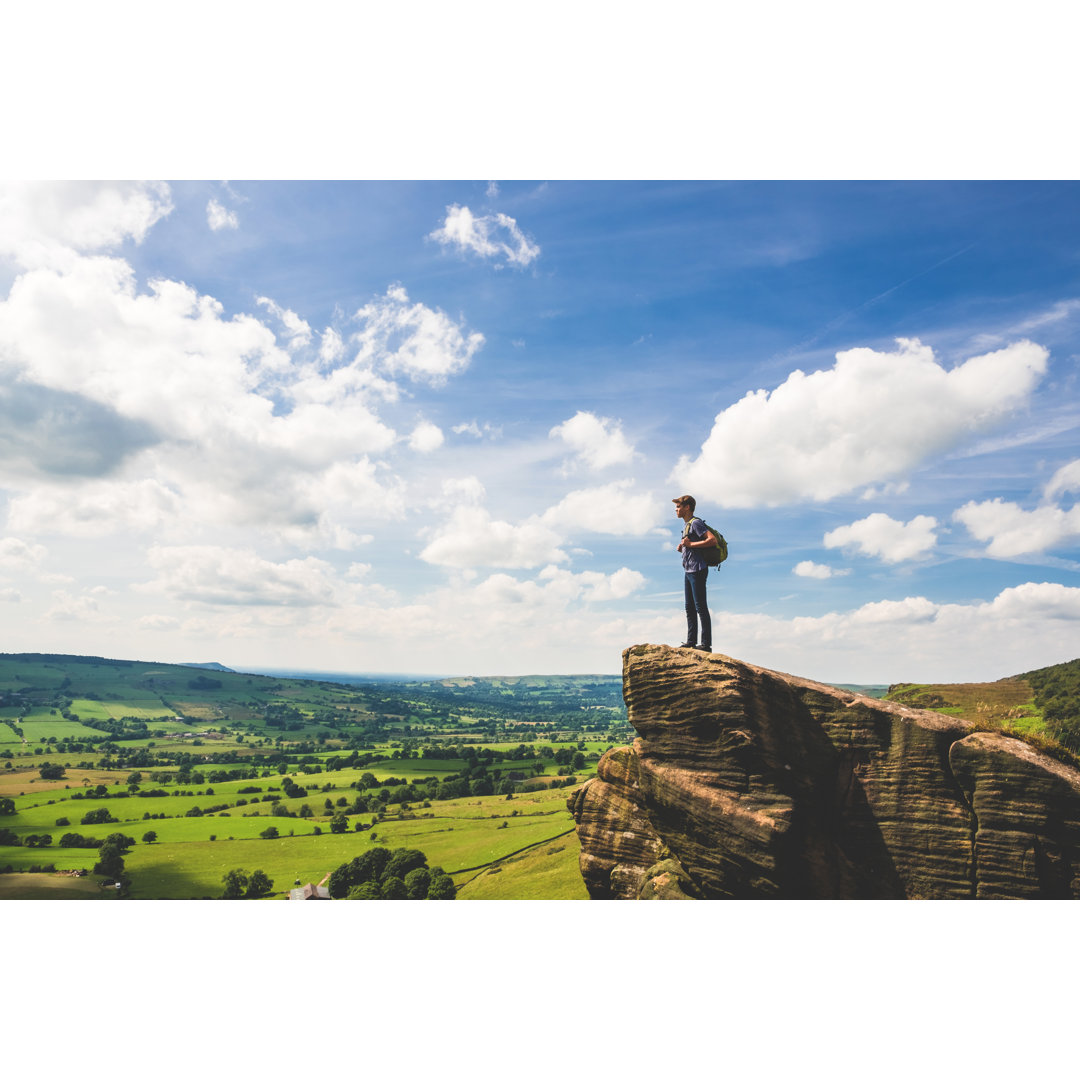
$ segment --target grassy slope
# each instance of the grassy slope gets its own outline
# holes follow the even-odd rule
[[[1076,734],[1061,726],[1061,713],[1080,714],[1080,659],[987,683],[931,684],[897,684],[889,687],[887,699],[964,718],[984,728],[1001,730],[1005,734],[1018,737],[1070,764],[1080,766],[1080,759],[1076,754]],[[1047,721],[1052,703],[1058,715],[1055,728]],[[1048,695],[1054,685],[1058,696],[1055,702]]]

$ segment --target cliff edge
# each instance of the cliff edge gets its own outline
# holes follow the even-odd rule
[[[641,644],[623,652],[623,688],[631,723],[640,735],[633,744],[606,752],[594,777],[568,799],[581,844],[580,868],[591,899],[933,899],[1076,898],[1080,893],[1080,773],[1014,738],[975,729],[968,721],[871,698],[751,665],[722,655]]]

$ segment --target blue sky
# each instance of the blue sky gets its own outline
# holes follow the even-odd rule
[[[180,182],[9,184],[0,202],[0,648],[318,670],[471,673],[617,671],[624,646],[683,639],[682,584],[672,497],[687,490],[730,541],[731,559],[709,578],[716,649],[753,663],[836,682],[992,679],[1080,655],[1080,383],[1080,186],[1066,182],[477,182]]]

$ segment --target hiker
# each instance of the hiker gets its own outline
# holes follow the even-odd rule
[[[695,649],[705,652],[711,652],[711,619],[707,604],[706,585],[708,565],[702,553],[704,549],[717,546],[718,540],[709,530],[702,519],[695,516],[696,499],[689,495],[682,495],[672,500],[675,505],[676,515],[686,523],[677,550],[682,553],[682,563],[685,573],[684,580],[685,608],[687,620],[687,639],[678,647]],[[700,619],[700,644],[697,626]]]

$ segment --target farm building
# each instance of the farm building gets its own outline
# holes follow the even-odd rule
[[[311,883],[304,885],[304,886],[292,889],[289,895],[289,900],[329,900],[330,896],[327,888],[321,885],[317,886]]]

